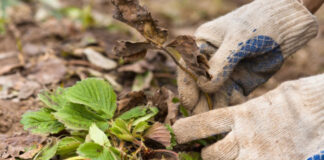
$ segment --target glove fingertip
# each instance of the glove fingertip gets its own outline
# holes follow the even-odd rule
[[[239,151],[239,146],[237,140],[236,140],[233,132],[230,132],[225,138],[209,146],[204,148],[202,151],[202,156],[204,160],[232,160],[237,158]]]
[[[182,70],[178,69],[178,79],[177,77],[178,85],[178,90],[181,102],[186,109],[191,110],[194,108],[198,101],[199,97],[199,92],[198,87],[194,80],[185,73]]]

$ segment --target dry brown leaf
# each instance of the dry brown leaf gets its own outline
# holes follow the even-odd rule
[[[36,93],[38,92],[35,92],[41,88],[40,84],[34,81],[27,81],[24,86],[19,92],[18,97],[20,99],[26,99]]]
[[[28,75],[28,79],[34,80],[39,82],[42,84],[51,84],[56,83],[62,80],[67,71],[67,69],[63,60],[56,58],[51,58],[49,59],[40,61],[35,67],[31,69],[32,74]]]
[[[16,68],[21,67],[21,64],[19,62],[18,55],[17,57],[18,53],[16,52],[2,52],[4,53],[0,53],[0,65],[1,63],[0,71],[0,75],[7,73],[11,71]]]
[[[26,43],[23,47],[22,49],[23,53],[27,55],[28,56],[36,56],[46,52],[47,49],[46,46],[37,44],[30,43]]]
[[[168,108],[168,113],[165,119],[164,123],[171,124],[173,124],[176,120],[177,114],[178,116],[179,103],[175,103],[173,102],[173,98],[175,97],[174,93],[169,90],[168,91],[168,99],[166,100]]]
[[[118,112],[120,112],[122,110],[128,110],[133,107],[140,105],[145,104],[147,103],[147,99],[146,96],[143,91],[137,91],[139,92],[132,91],[134,92],[130,92],[121,97],[119,101],[117,102],[118,106]]]
[[[116,12],[115,10],[114,18],[123,22],[133,27],[139,31],[145,38],[159,45],[161,45],[166,41],[167,37],[167,30],[158,26],[157,21],[152,18],[151,14],[147,10],[147,9],[140,5],[138,0],[112,0],[113,5],[116,7]]]
[[[19,158],[26,159],[31,159],[41,150],[43,146],[41,144],[37,144],[37,147],[33,149],[26,152],[19,156]]]
[[[166,127],[161,123],[160,122],[156,122],[147,130],[144,136],[146,138],[148,138],[155,141],[160,143],[166,147],[169,147],[171,144],[171,137],[170,133]]]
[[[98,67],[108,70],[109,70],[113,69],[117,67],[117,63],[114,61],[104,56],[93,49],[91,48],[87,48],[83,50],[84,53],[87,57],[90,62],[91,63]]]
[[[199,76],[205,76],[209,78],[210,76],[208,73],[209,66],[208,65],[208,61],[206,57],[204,55],[200,54],[199,49],[193,37],[189,36],[178,36],[176,39],[169,44],[168,43],[168,47],[171,47],[181,54],[181,56],[185,62],[187,66]]]
[[[23,132],[25,133],[19,133],[15,135],[8,137],[10,136],[0,136],[0,159],[5,159],[11,157],[19,157],[21,153],[23,153],[27,147],[32,147],[30,146],[40,144],[45,141],[45,137],[37,136],[38,135],[33,135]]]
[[[26,79],[19,74],[11,74],[13,75],[0,76],[0,89],[1,87],[0,94],[0,99],[6,99],[14,97],[18,95],[18,93],[17,92],[13,92],[11,93],[12,90],[18,91],[24,87],[26,80]]]
[[[149,43],[147,42],[138,42],[122,41],[118,41],[114,48],[114,54],[119,57],[121,57],[127,62],[132,62],[140,59],[144,57],[145,57],[148,48],[149,49],[154,47]]]
[[[157,90],[150,99],[151,100],[153,105],[157,107],[158,107],[159,111],[158,115],[156,116],[160,122],[163,122],[168,124],[172,124],[175,122],[178,112],[178,108],[179,104],[175,103],[172,101],[175,96],[174,93],[166,88],[162,87],[162,88]]]
[[[0,75],[4,74],[11,71],[16,68],[23,66],[19,63],[20,64],[9,64],[5,66],[3,66],[0,70]]]

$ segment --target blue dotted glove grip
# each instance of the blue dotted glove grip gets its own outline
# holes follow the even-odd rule
[[[324,160],[324,150],[323,150],[318,154],[316,154],[311,157],[307,158],[307,160]]]

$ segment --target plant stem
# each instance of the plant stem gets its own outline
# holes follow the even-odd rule
[[[133,154],[135,156],[136,158],[136,156],[143,148],[143,143],[142,140],[138,148]],[[144,149],[145,149],[145,148],[144,147]]]
[[[160,49],[167,53],[175,63],[177,66],[188,74],[196,81],[198,80],[198,77],[189,70],[186,68],[181,64],[179,62],[173,55],[173,54],[169,52],[166,48],[161,46],[162,47],[157,48]]]

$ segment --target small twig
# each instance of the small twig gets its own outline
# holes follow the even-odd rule
[[[9,22],[8,21],[8,25],[9,29],[12,33],[14,37],[16,42],[16,46],[19,52],[18,53],[18,59],[20,63],[20,65],[24,66],[25,64],[25,55],[23,51],[23,47],[21,39],[21,32],[19,30],[13,23]]]
[[[132,154],[135,156],[136,158],[136,156],[143,148],[143,142],[141,141],[140,145],[137,150]]]
[[[86,66],[99,71],[103,71],[103,69],[92,64],[87,61],[81,60],[72,60],[68,61],[68,64],[71,65],[77,65]]]
[[[173,54],[169,52],[166,48],[161,46],[162,47],[157,48],[162,50],[164,51],[168,54],[178,67],[179,67],[188,74],[196,81],[198,80],[198,77],[186,68],[181,64],[179,63],[177,59],[173,56]]]
[[[125,147],[124,146],[125,142],[123,141],[121,141],[118,148],[121,150]]]

